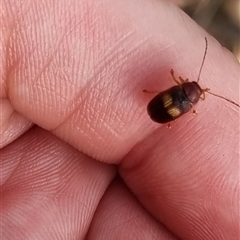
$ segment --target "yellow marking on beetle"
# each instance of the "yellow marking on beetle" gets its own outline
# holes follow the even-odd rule
[[[168,114],[170,115],[174,118],[179,117],[177,116],[181,115],[181,110],[179,108],[175,107],[170,107],[172,108],[167,109]]]
[[[171,95],[168,94],[164,94],[163,97],[163,102],[164,108],[166,108],[170,106],[171,104],[172,106],[172,99]]]

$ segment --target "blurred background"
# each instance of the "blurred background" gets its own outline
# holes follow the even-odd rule
[[[232,51],[240,63],[240,0],[167,0],[172,2],[178,6],[190,16],[194,20],[201,26],[205,29],[212,35],[225,47]]]

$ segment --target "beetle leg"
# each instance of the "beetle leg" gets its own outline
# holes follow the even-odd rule
[[[200,96],[200,100],[204,101],[205,99],[205,93],[204,93]]]
[[[191,111],[193,115],[196,115],[197,113],[198,112],[194,109],[191,110]]]
[[[143,92],[146,93],[154,94],[158,94],[160,92],[155,91],[151,91],[144,89]]]
[[[188,82],[189,82],[189,79],[188,78],[184,80],[182,77],[179,77],[181,83]]]
[[[206,88],[201,90],[204,92],[206,92],[210,91],[210,88]]]
[[[169,122],[166,127],[169,129],[171,129],[171,124]]]
[[[202,89],[202,96],[201,94],[200,98],[202,101],[205,100],[205,92],[207,92],[211,89],[207,88],[206,89]]]
[[[172,79],[177,85],[181,85],[181,81],[180,83],[176,78],[174,74],[174,70],[172,68],[170,71],[172,78]]]
[[[191,108],[192,107],[190,111],[191,111],[194,116],[195,114],[196,116],[197,112],[194,108],[193,110],[193,104],[191,104]]]

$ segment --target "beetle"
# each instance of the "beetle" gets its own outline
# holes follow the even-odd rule
[[[240,105],[237,103],[217,94],[210,92],[210,88],[202,89],[199,84],[201,72],[203,67],[207,52],[208,44],[207,38],[205,37],[206,46],[201,65],[199,72],[197,81],[193,81],[191,82],[187,79],[184,80],[183,78],[179,77],[179,81],[175,78],[173,69],[170,71],[172,78],[176,85],[168,89],[157,94],[148,104],[147,109],[148,114],[152,120],[156,122],[161,124],[168,123],[179,118],[184,114],[191,111],[195,114],[197,112],[193,108],[195,104],[197,104],[200,99],[203,100],[205,99],[205,92],[225,100],[239,107]],[[146,90],[142,90],[145,92],[150,92]]]

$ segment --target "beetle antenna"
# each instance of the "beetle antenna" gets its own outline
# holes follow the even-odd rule
[[[201,73],[205,60],[207,52],[208,46],[208,42],[206,37],[205,36],[206,48],[205,46],[205,51],[203,57],[202,63],[200,68],[198,76],[197,83],[199,82]]]
[[[240,105],[237,103],[231,100],[229,100],[229,99],[219,95],[211,92],[209,90],[211,89],[206,88],[208,89],[204,89],[204,92],[208,92],[207,93],[222,99],[233,104],[239,108],[240,108]]]

